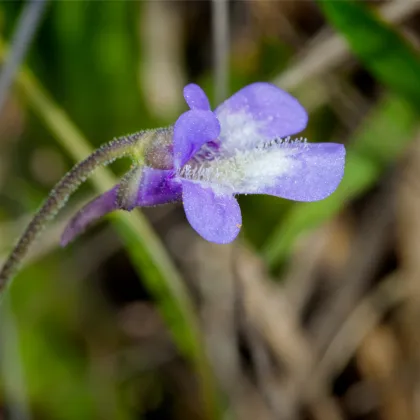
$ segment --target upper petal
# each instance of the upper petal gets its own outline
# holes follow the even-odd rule
[[[306,127],[308,118],[306,111],[294,97],[270,83],[259,82],[247,86],[240,90],[220,105],[215,111],[221,126],[220,140],[226,149],[247,149],[276,138],[283,138],[298,133]]]
[[[187,180],[183,180],[183,203],[187,219],[193,228],[205,239],[211,242],[222,244],[230,243],[235,239],[240,230],[242,221],[240,208],[236,199],[231,195],[216,195],[211,188],[204,188],[198,184]]]
[[[218,138],[220,131],[220,125],[216,117],[211,111],[195,110],[184,112],[177,120],[174,127],[174,165],[177,170],[181,167],[200,149],[202,145],[210,141]]]
[[[184,87],[183,93],[186,102],[191,109],[211,110],[209,101],[205,93],[198,85],[194,84],[189,84]]]
[[[257,193],[274,195],[292,200],[301,201],[315,201],[324,199],[334,192],[340,183],[344,175],[345,157],[345,149],[342,144],[330,143],[315,143],[313,144],[306,144],[292,150],[288,157],[288,169],[284,172],[282,176],[276,177],[272,185],[262,186]]]

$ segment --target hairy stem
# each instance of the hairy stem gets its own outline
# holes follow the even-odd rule
[[[15,273],[21,261],[24,259],[30,248],[48,222],[52,220],[64,206],[69,198],[94,170],[101,166],[106,166],[118,158],[125,157],[134,154],[137,144],[144,138],[147,131],[143,131],[137,133],[119,138],[106,144],[98,149],[83,161],[75,165],[57,184],[29,224],[5,262],[0,273],[0,291],[2,291]]]

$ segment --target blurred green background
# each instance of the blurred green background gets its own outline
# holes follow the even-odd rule
[[[218,88],[214,35],[220,28],[214,20],[215,3],[221,3],[229,26],[226,97],[252,81],[272,81],[297,97],[310,113],[310,122],[303,135],[311,141],[345,143],[347,151],[346,175],[338,190],[328,199],[315,203],[296,203],[268,196],[239,197],[244,219],[242,233],[234,245],[219,247],[205,243],[188,227],[181,206],[171,205],[147,209],[101,222],[64,250],[58,246],[60,232],[71,214],[111,181],[109,172],[100,172],[93,184],[85,184],[70,201],[60,217],[49,226],[9,291],[0,310],[1,417],[15,419],[197,419],[201,418],[276,419],[419,419],[417,397],[420,384],[420,346],[416,336],[420,310],[419,276],[420,228],[418,168],[420,97],[420,1],[396,0],[387,2],[337,1],[155,1],[50,1],[0,115],[0,252],[3,259],[46,195],[71,166],[101,144],[126,133],[172,124],[185,108],[181,88],[190,81],[202,85],[215,107]],[[25,1],[0,2],[0,59],[3,63]],[[119,177],[130,165],[122,161],[110,167]]]

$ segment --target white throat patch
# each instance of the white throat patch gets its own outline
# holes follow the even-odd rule
[[[180,176],[191,181],[210,187],[217,193],[222,194],[238,194],[257,193],[262,192],[265,188],[274,186],[279,178],[286,174],[299,169],[300,161],[293,159],[293,154],[302,150],[301,147],[297,148],[293,147],[293,142],[284,147],[276,142],[272,142],[272,144],[249,150],[235,150],[232,154],[227,156],[222,154],[213,155],[212,160],[207,161],[191,159],[180,171]]]
[[[267,140],[258,132],[262,125],[252,119],[252,117],[245,112],[239,113],[221,113],[218,117],[221,126],[220,141],[226,150],[236,149],[245,150],[253,148],[257,145],[264,143]]]

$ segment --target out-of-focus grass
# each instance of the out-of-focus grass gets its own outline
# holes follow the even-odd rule
[[[26,398],[29,402],[34,416],[42,416],[46,413],[53,418],[65,420],[94,418],[98,416],[95,386],[86,365],[86,361],[80,351],[80,345],[75,330],[80,319],[78,312],[78,283],[60,276],[59,261],[53,254],[48,257],[32,265],[29,270],[24,270],[10,289],[14,313],[19,336],[20,361],[18,354],[5,360],[13,373],[14,363],[21,363],[27,392]],[[130,418],[127,407],[116,406],[116,401],[109,401],[108,408],[114,417],[121,420]],[[113,381],[104,378],[100,392],[114,393],[115,397],[119,394],[115,392]],[[36,287],[40,292],[35,301],[33,295],[35,281]],[[0,307],[0,314],[3,315],[5,307]],[[55,317],[50,317],[53,310]],[[30,311],[31,317],[27,316]]]
[[[317,0],[327,19],[345,38],[351,50],[376,79],[412,104],[420,111],[420,57],[415,51],[397,31],[389,25],[377,18],[374,12],[369,10],[367,6],[353,0],[345,0],[334,2],[327,0]]]
[[[338,190],[329,198],[320,202],[294,205],[290,212],[279,224],[264,245],[263,254],[268,263],[273,267],[281,264],[290,253],[297,237],[306,230],[314,228],[334,215],[351,199],[363,193],[375,183],[386,169],[401,156],[411,139],[418,122],[418,113],[420,109],[420,58],[401,36],[390,27],[379,20],[362,4],[346,0],[335,2],[320,0],[320,4],[327,17],[347,39],[352,50],[377,79],[394,92],[395,96],[386,98],[366,119],[363,125],[349,142],[347,149],[345,176]]]
[[[218,403],[217,391],[214,386],[212,373],[209,367],[193,306],[181,278],[167,253],[145,218],[138,211],[129,215],[123,212],[118,212],[112,215],[113,221],[125,244],[134,266],[144,280],[147,286],[156,299],[157,304],[165,318],[179,348],[189,359],[193,363],[202,387],[202,396],[210,418],[218,418],[220,411]],[[74,125],[63,110],[58,107],[28,70],[22,70],[19,75],[17,81],[19,87],[27,99],[34,111],[76,163],[87,156],[93,151],[88,142]],[[91,178],[95,186],[101,193],[118,182],[107,169],[101,169]],[[6,47],[0,43],[0,58],[4,58],[6,54]]]

